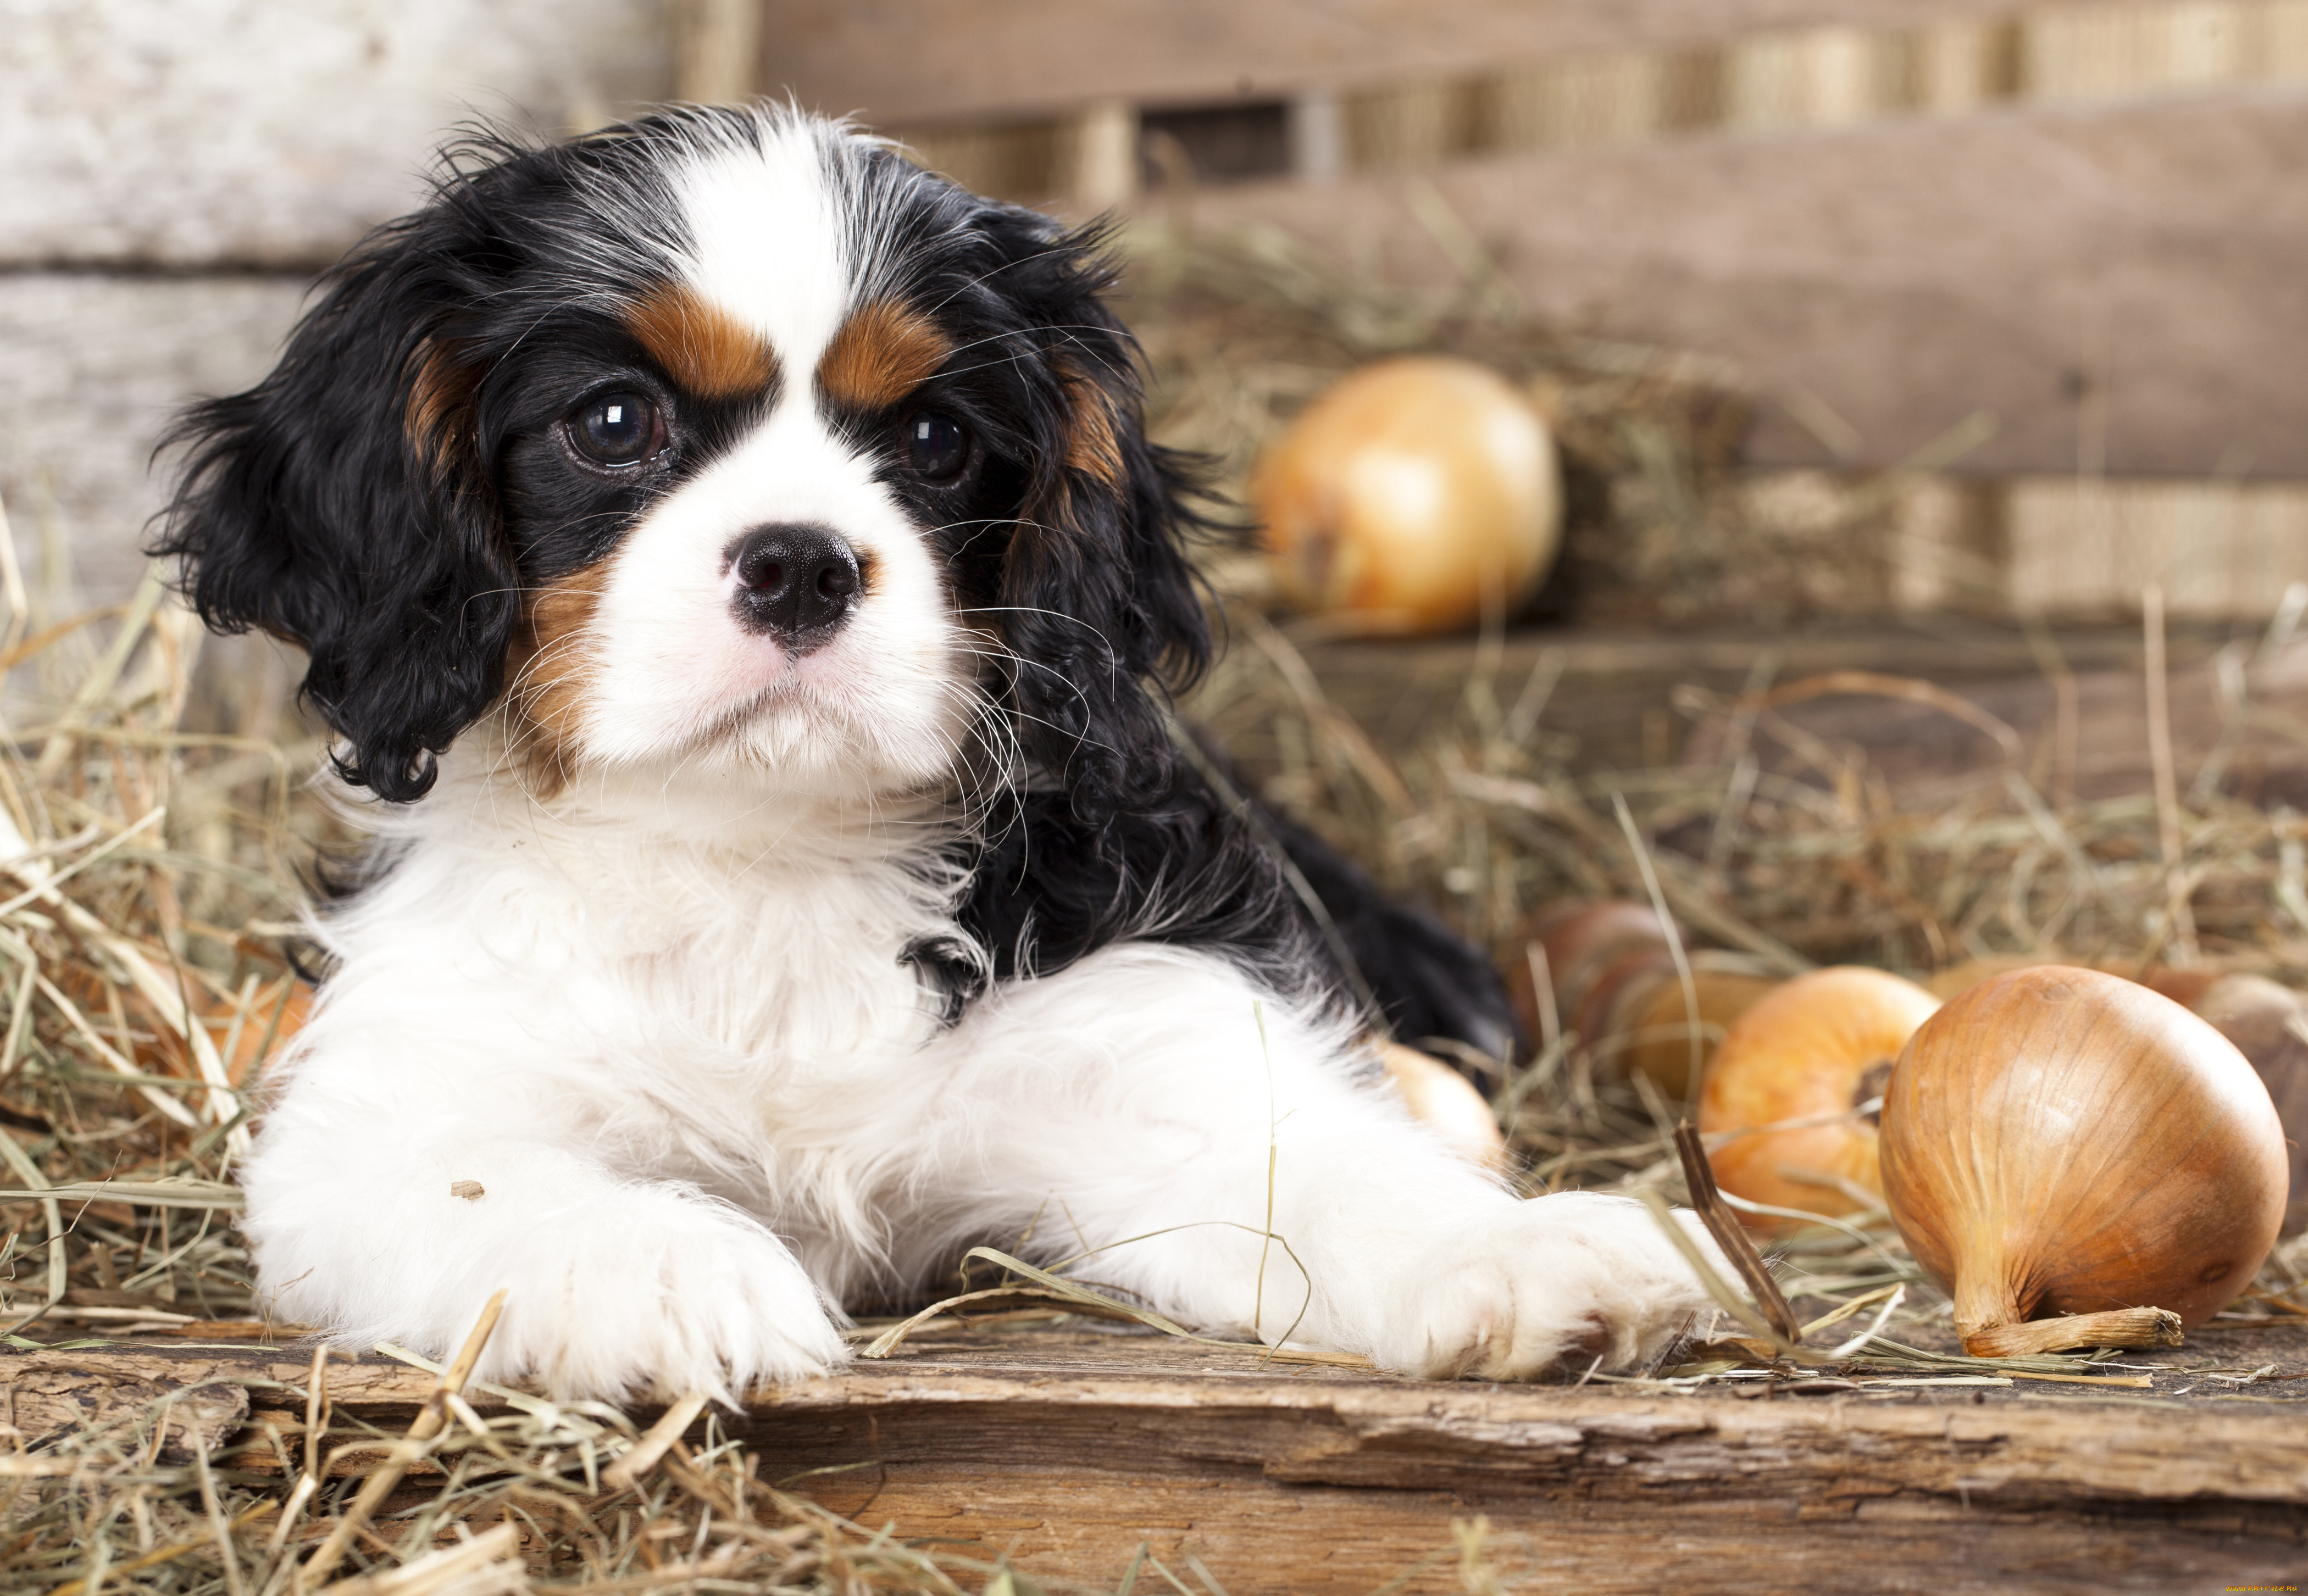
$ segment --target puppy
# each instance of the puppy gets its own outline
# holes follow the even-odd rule
[[[1504,1377],[1651,1357],[1703,1300],[1683,1259],[1635,1203],[1580,1193],[1520,1201],[1447,1151],[1374,1084],[1364,1019],[1341,995],[1349,962],[1402,1024],[1499,1045],[1497,990],[1470,953],[1299,836],[1294,868],[1169,724],[1166,693],[1205,658],[1178,462],[1143,439],[1130,339],[1100,298],[1110,277],[1085,236],[958,189],[843,125],[771,108],[673,111],[548,149],[485,137],[453,152],[426,210],[382,229],[336,271],[263,383],[188,414],[188,463],[163,545],[212,626],[265,631],[308,652],[304,693],[337,734],[336,776],[368,794],[369,867],[318,931],[332,965],[316,1015],[285,1061],[243,1178],[261,1288],[272,1311],[357,1347],[385,1338],[444,1353],[498,1287],[511,1295],[480,1372],[573,1396],[705,1392],[725,1399],[840,1362],[844,1302],[921,1288],[969,1241],[997,1237],[1222,1334],[1352,1351],[1403,1374]]]

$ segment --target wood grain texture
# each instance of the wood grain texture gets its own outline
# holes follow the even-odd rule
[[[1213,0],[1109,0],[1098,6],[1038,0],[766,0],[762,87],[831,112],[856,110],[883,123],[1060,109],[1107,99],[1163,103],[1201,103],[1372,82],[1496,70],[1500,64],[1572,51],[1677,48],[1719,40],[1753,29],[1842,23],[1882,28],[2004,13],[2005,0],[1560,0],[1540,6],[1512,0],[1457,0],[1447,5],[1399,4],[1399,0],[1273,0],[1250,6]]]
[[[116,1428],[128,1434],[141,1415],[175,1394],[154,1459],[174,1466],[191,1462],[198,1446],[214,1454],[241,1430],[251,1411],[250,1391],[237,1373],[200,1375],[189,1379],[171,1360],[93,1360],[81,1354],[39,1354],[31,1366],[0,1362],[0,1450],[39,1453],[73,1431],[91,1433]]]
[[[1787,683],[1842,669],[1927,679],[1963,695],[2018,730],[2030,748],[2054,721],[2054,696],[2020,628],[1935,617],[1926,622],[1687,634],[1530,628],[1509,633],[1500,655],[1496,679],[1511,696],[1551,651],[1564,673],[1546,705],[1541,728],[1563,739],[1556,750],[1582,770],[1716,758],[1721,748],[1721,715],[1690,719],[1672,708],[1675,689],[1689,683],[1728,698],[1742,691],[1760,659],[1776,660],[1772,681]],[[1310,642],[1304,650],[1329,699],[1391,752],[1409,751],[1457,709],[1474,654],[1471,639]],[[1777,713],[1818,734],[1856,742],[1904,793],[1910,783],[1976,784],[1980,768],[2001,762],[1996,746],[1979,732],[1925,706],[1842,696],[1787,706]],[[2060,629],[2055,639],[2065,665],[2078,674],[2088,733],[2080,786],[2087,797],[2143,791],[2148,766],[2140,709],[2140,632],[2137,625]],[[2218,727],[2209,658],[2233,633],[2210,627],[2173,631],[2169,653],[2175,729],[2183,769],[2208,752]],[[2308,690],[2308,652],[2303,652],[2297,689],[2289,672],[2269,688],[2277,697]]]
[[[1807,394],[1840,417],[1853,459],[1883,466],[1908,459],[1983,408],[2001,418],[1997,433],[1962,460],[1966,473],[2074,472],[2086,442],[2112,476],[2308,477],[2308,401],[2285,354],[2308,338],[2308,302],[2296,290],[2308,203],[2291,154],[2308,138],[2308,92],[2270,90],[2107,107],[2029,107],[1994,116],[1875,124],[1839,133],[1689,140],[1451,162],[1430,172],[1434,188],[1496,257],[1532,312],[1556,323],[1730,357],[1769,395]],[[1278,226],[1358,273],[1431,288],[1462,285],[1464,264],[1419,218],[1431,205],[1399,173],[1360,176],[1331,184],[1251,184],[1196,193],[1193,225],[1221,233],[1249,226]],[[1767,465],[1829,464],[1830,450],[1785,405],[1761,411],[1745,458]]]
[[[2297,1567],[2308,1533],[2308,1431],[2297,1403],[2148,1400],[1881,1388],[1768,1400],[1410,1381],[1331,1368],[1296,1369],[1139,1335],[1047,1329],[927,1333],[885,1362],[857,1364],[828,1378],[754,1394],[737,1428],[763,1456],[762,1473],[866,1523],[1010,1550],[1027,1572],[1113,1583],[1141,1541],[1167,1559],[1199,1557],[1234,1592],[1365,1592],[1408,1574],[1402,1591],[1460,1591],[1453,1523],[1486,1519],[1485,1554],[1495,1573],[1599,1590],[2160,1590],[2188,1583],[2278,1582]],[[250,1429],[295,1432],[307,1364],[294,1348],[0,1353],[0,1386],[13,1393],[90,1378],[148,1391],[203,1380],[246,1381],[259,1389]],[[426,1372],[371,1357],[330,1363],[330,1394],[340,1411],[389,1429],[404,1424],[433,1385]],[[2294,1362],[2308,1358],[2308,1329],[2281,1332]],[[503,1399],[486,1387],[472,1394],[485,1410]]]

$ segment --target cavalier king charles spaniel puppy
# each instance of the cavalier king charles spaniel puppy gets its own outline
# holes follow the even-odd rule
[[[335,270],[263,382],[187,413],[188,463],[163,544],[209,623],[289,639],[310,656],[303,693],[336,734],[336,779],[366,793],[367,862],[317,927],[329,967],[315,1016],[282,1061],[243,1179],[261,1289],[271,1312],[359,1348],[383,1339],[444,1354],[499,1287],[511,1294],[480,1372],[571,1395],[713,1394],[816,1374],[844,1360],[844,1307],[922,1291],[977,1240],[1064,1261],[1190,1325],[1354,1353],[1406,1375],[1511,1377],[1652,1358],[1705,1300],[1684,1257],[1632,1200],[1580,1193],[1520,1200],[1410,1118],[1374,1067],[1374,1025],[1503,1051],[1511,1022],[1480,958],[1313,839],[1245,804],[1167,709],[1210,644],[1189,563],[1182,464],[1143,437],[1132,340],[1107,307],[1097,237],[966,192],[842,124],[775,107],[675,110],[547,148],[485,134],[451,152],[426,209],[378,231]]]

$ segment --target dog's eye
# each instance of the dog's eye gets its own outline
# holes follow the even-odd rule
[[[960,475],[969,460],[970,437],[968,429],[953,417],[940,412],[925,411],[915,414],[907,425],[910,465],[918,475],[932,482],[949,482]]]
[[[580,453],[597,464],[613,467],[631,465],[653,456],[663,445],[664,429],[654,403],[643,396],[630,392],[611,392],[588,400],[567,424],[572,442]]]

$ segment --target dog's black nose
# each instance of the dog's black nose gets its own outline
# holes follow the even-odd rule
[[[805,651],[826,640],[854,606],[863,585],[859,560],[846,541],[827,528],[805,524],[775,524],[754,528],[733,545],[728,553],[739,586],[732,602],[741,625],[752,631],[771,633],[790,650]]]

